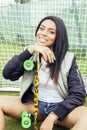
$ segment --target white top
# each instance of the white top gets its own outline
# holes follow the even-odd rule
[[[57,86],[55,84],[54,86],[53,80],[49,78],[49,68],[46,67],[47,62],[42,59],[41,60],[41,64],[42,64],[40,69],[40,73],[39,82],[40,83],[39,86],[39,100],[41,101],[53,103],[57,103],[63,101],[63,98],[62,98],[57,90]]]

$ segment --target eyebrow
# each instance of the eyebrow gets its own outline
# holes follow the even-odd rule
[[[51,28],[48,29],[56,31],[56,28],[49,27]],[[44,25],[40,25],[40,26],[45,27]]]

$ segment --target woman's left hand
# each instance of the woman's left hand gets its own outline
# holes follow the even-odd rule
[[[52,130],[54,126],[55,122],[58,118],[52,111],[45,119],[42,124],[40,128],[40,130]]]

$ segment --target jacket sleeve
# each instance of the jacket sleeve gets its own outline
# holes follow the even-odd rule
[[[76,58],[74,57],[71,68],[69,72],[69,74],[67,78],[68,86],[68,96],[60,103],[59,104],[57,108],[57,109],[54,110],[54,112],[57,116],[58,114],[59,120],[63,120],[67,115],[68,114],[75,108],[79,106],[84,104],[85,100],[86,93],[85,89],[85,85],[84,84],[81,76],[78,69],[76,62]]]
[[[24,70],[23,65],[24,61],[28,59],[32,56],[27,49],[26,50],[21,53],[21,54],[13,56],[12,59],[11,58],[5,66],[3,70],[3,76],[5,79],[9,79],[13,81],[18,80],[20,76],[22,76],[24,74]]]

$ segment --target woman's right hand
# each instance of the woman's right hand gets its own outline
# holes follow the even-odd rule
[[[35,52],[37,52],[41,54],[42,54],[43,57],[45,61],[49,62],[50,63],[54,63],[55,57],[54,52],[48,47],[43,46],[35,44],[36,45],[31,45],[28,47],[28,51],[32,54]]]

